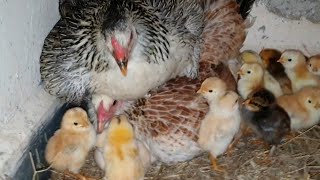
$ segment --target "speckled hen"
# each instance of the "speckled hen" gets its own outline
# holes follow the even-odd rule
[[[155,90],[151,91],[149,97],[143,98],[133,102],[125,102],[122,108],[118,109],[117,114],[123,113],[127,114],[135,128],[136,135],[139,140],[143,141],[150,150],[153,157],[165,163],[173,163],[190,159],[198,155],[202,152],[201,148],[197,144],[200,122],[204,117],[208,110],[208,105],[205,100],[196,96],[196,92],[204,80],[209,77],[216,76],[224,80],[230,90],[236,90],[236,82],[231,73],[224,62],[236,55],[241,47],[246,35],[245,30],[246,29],[244,20],[239,13],[239,6],[234,0],[217,0],[207,6],[205,17],[205,24],[203,36],[204,42],[200,62],[200,70],[198,79],[191,79],[184,77],[180,77],[169,81],[164,85]],[[249,8],[242,9],[241,14],[246,14],[251,5],[245,4],[241,5]],[[107,123],[105,121],[98,123]],[[253,2],[245,1],[252,4]]]
[[[193,0],[75,0],[60,0],[59,7],[61,18],[55,25],[45,40],[40,60],[40,71],[45,90],[51,94],[69,102],[80,102],[87,93],[101,99],[95,102],[96,107],[106,96],[114,100],[135,100],[144,96],[148,91],[161,85],[170,79],[179,76],[185,76],[195,79],[198,75],[198,65],[200,50],[200,43],[203,24],[203,10],[198,2]],[[103,100],[104,109],[108,110],[108,105]]]

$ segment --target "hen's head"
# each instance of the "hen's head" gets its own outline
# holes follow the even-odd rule
[[[111,1],[106,13],[103,17],[102,30],[102,34],[104,35],[107,48],[112,55],[115,61],[119,67],[123,76],[127,76],[127,64],[135,44],[137,40],[137,35],[136,30],[132,23],[132,18],[130,18],[130,13],[126,8],[122,7],[120,3],[116,1]]]

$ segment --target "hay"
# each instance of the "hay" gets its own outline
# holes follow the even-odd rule
[[[320,179],[320,126],[317,125],[305,131],[296,133],[294,137],[284,142],[276,148],[267,147],[253,143],[256,139],[254,134],[242,137],[234,147],[229,155],[223,155],[218,158],[219,164],[224,166],[227,172],[223,173],[213,172],[211,169],[210,162],[207,153],[190,161],[179,163],[175,165],[169,166],[158,164],[151,167],[147,173],[145,179],[150,180],[196,180],[229,179],[247,180],[256,179],[262,180],[267,179],[275,180],[276,179],[286,180],[303,179]],[[100,179],[103,177],[103,173],[96,165],[93,158],[93,153],[90,153],[86,163],[80,172],[84,175]],[[53,180],[71,180],[75,179],[62,175],[61,173],[53,172],[52,177]]]

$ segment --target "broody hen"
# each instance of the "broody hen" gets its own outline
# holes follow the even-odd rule
[[[205,100],[196,96],[196,92],[200,87],[201,83],[208,77],[217,76],[221,78],[218,84],[222,84],[224,80],[229,90],[235,90],[236,82],[226,65],[221,61],[225,61],[239,52],[246,35],[245,30],[246,28],[244,20],[239,13],[239,6],[234,0],[219,0],[213,2],[208,8],[205,14],[204,42],[200,60],[200,70],[198,79],[191,79],[184,77],[180,77],[169,81],[158,89],[151,91],[149,96],[138,100],[134,102],[126,102],[117,110],[116,114],[120,114],[124,112],[129,118],[135,129],[137,139],[144,142],[148,147],[153,157],[165,163],[173,163],[190,159],[198,155],[203,151],[197,143],[199,130],[201,121],[203,119],[209,108]],[[251,6],[250,4],[240,4],[245,7],[241,13],[246,15]],[[106,121],[102,121],[98,123],[106,123]],[[214,86],[217,89],[222,87]],[[249,3],[249,1],[244,2]]]
[[[200,43],[203,24],[203,10],[199,2],[192,0],[174,0],[168,1],[158,0],[61,0],[59,8],[61,18],[55,25],[45,40],[40,60],[40,71],[45,90],[51,94],[69,102],[80,102],[87,92],[91,95],[96,95],[100,100],[96,101],[95,108],[106,96],[115,100],[135,100],[144,96],[148,91],[161,85],[170,79],[179,76],[186,76],[190,78],[196,78],[198,74],[198,63],[200,51]],[[107,111],[109,104],[101,103]]]

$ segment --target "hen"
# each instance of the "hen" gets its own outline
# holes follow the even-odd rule
[[[205,24],[203,36],[204,42],[200,60],[200,70],[198,79],[191,79],[184,77],[179,77],[169,81],[165,84],[157,89],[151,91],[149,96],[133,102],[124,102],[122,108],[118,109],[115,114],[126,113],[134,126],[137,138],[145,143],[150,151],[153,157],[165,163],[173,163],[190,159],[198,155],[203,151],[197,143],[200,124],[208,110],[208,105],[205,100],[197,97],[196,92],[200,87],[201,83],[208,77],[217,76],[225,81],[229,90],[235,90],[236,82],[229,70],[223,62],[232,57],[238,53],[246,36],[245,29],[246,29],[244,20],[239,13],[239,6],[234,0],[219,0],[213,2],[206,11],[205,16]],[[247,14],[247,10],[245,7],[241,13]],[[251,5],[243,4],[240,6],[251,7]],[[98,123],[107,123],[105,121]]]
[[[87,92],[92,95],[107,96],[115,100],[135,100],[144,96],[150,90],[177,76],[186,76],[190,78],[196,78],[198,74],[198,65],[200,50],[200,37],[203,27],[203,9],[197,1],[191,0],[173,0],[169,1],[159,0],[69,0],[60,0],[59,7],[61,18],[55,25],[44,41],[40,62],[40,71],[45,90],[51,94],[69,102],[80,102]],[[99,104],[104,98],[100,98]],[[106,110],[108,105],[104,104]]]

